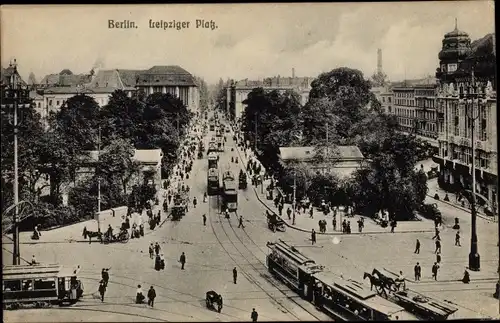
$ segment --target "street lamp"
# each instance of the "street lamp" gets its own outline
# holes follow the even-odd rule
[[[476,191],[475,152],[475,123],[479,116],[479,107],[481,100],[485,98],[485,93],[484,89],[481,90],[475,83],[474,74],[474,70],[472,70],[471,84],[467,85],[467,88],[460,87],[459,100],[460,103],[465,103],[466,121],[466,128],[468,127],[468,123],[471,123],[472,166],[472,187],[471,210],[471,244],[469,256],[469,269],[475,271],[480,271],[480,256],[478,252],[477,229]]]
[[[293,192],[292,209],[293,214],[292,221],[292,225],[295,225],[296,204],[296,170],[294,167],[293,188]]]
[[[29,90],[26,84],[21,79],[18,74],[16,61],[14,58],[14,64],[10,64],[10,66],[13,70],[7,87],[2,89],[2,108],[6,106],[9,119],[9,124],[13,125],[14,137],[14,211],[13,224],[14,228],[13,237],[14,242],[13,255],[13,265],[20,265],[19,230],[19,207],[19,194],[18,155],[18,139],[17,137],[20,125],[22,124],[24,115],[24,108],[29,107]],[[11,122],[10,118],[10,114],[14,114]],[[17,110],[21,107],[20,111]]]

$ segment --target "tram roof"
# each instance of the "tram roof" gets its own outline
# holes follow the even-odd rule
[[[313,276],[325,285],[335,290],[355,299],[356,301],[362,305],[387,315],[396,315],[400,316],[400,312],[404,314],[405,310],[404,308],[378,295],[374,291],[370,291],[365,285],[356,281],[343,279],[329,272],[321,272],[313,275]]]
[[[71,269],[69,269],[57,264],[44,264],[42,265],[7,265],[2,268],[3,273],[2,274],[4,280],[7,279],[11,280],[33,278],[65,277],[76,275]]]
[[[307,257],[301,253],[294,247],[289,245],[282,241],[279,242],[274,244],[273,243],[271,248],[273,248],[278,251],[295,261],[301,265],[304,265],[310,263],[314,265],[315,261]]]

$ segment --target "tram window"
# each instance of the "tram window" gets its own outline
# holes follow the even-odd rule
[[[23,280],[22,283],[22,290],[25,291],[29,291],[33,290],[33,281],[31,280]]]
[[[3,290],[6,291],[17,291],[21,290],[21,281],[15,280],[11,281],[4,281],[3,284]]]
[[[34,287],[35,290],[54,289],[55,289],[55,280],[53,279],[48,279],[42,280],[44,279],[37,279],[39,280],[35,280]]]

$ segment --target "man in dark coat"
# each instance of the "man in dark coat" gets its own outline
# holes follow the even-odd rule
[[[316,233],[314,229],[312,229],[311,234],[311,238],[312,244],[313,246],[316,242]]]
[[[102,277],[103,282],[104,280],[105,286],[106,287],[107,287],[109,279],[109,274],[108,270],[110,269],[103,268],[102,271],[101,275]]]
[[[288,207],[286,212],[287,212],[288,219],[291,220],[291,215],[292,211],[290,207]]]
[[[206,214],[204,214],[202,215],[203,221],[203,225],[206,226],[206,223],[207,219]]]
[[[180,260],[179,260],[181,264],[181,269],[184,270],[184,268],[186,261],[186,257],[184,252],[183,251],[180,257]]]
[[[235,285],[237,282],[237,269],[235,266],[233,269],[233,281]]]
[[[101,297],[101,302],[105,301],[104,300],[104,296],[106,291],[106,284],[103,279],[102,281],[101,279],[98,290]]]
[[[420,252],[420,242],[418,238],[416,241],[416,245],[414,253],[417,254],[421,253]]]
[[[418,262],[417,262],[415,266],[414,265],[414,269],[415,281],[420,281],[421,275],[421,267]]]
[[[251,318],[253,322],[257,322],[258,318],[258,311],[257,313],[254,307],[251,313]]]
[[[149,290],[147,295],[148,299],[148,305],[151,305],[149,306],[154,307],[154,299],[156,298],[156,294],[155,290],[153,286],[151,286]]]

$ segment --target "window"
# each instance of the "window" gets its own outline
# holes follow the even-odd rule
[[[34,285],[34,289],[36,290],[40,290],[55,289],[56,287],[56,283],[54,278],[50,278],[48,279],[39,279],[35,280]]]
[[[5,281],[3,281],[3,291],[20,291],[21,289],[21,281],[17,280],[10,280],[12,281],[7,280]]]
[[[56,102],[56,106],[59,106],[60,105],[60,101],[58,99]]]
[[[388,98],[389,102],[390,104],[391,102],[391,97]]]

